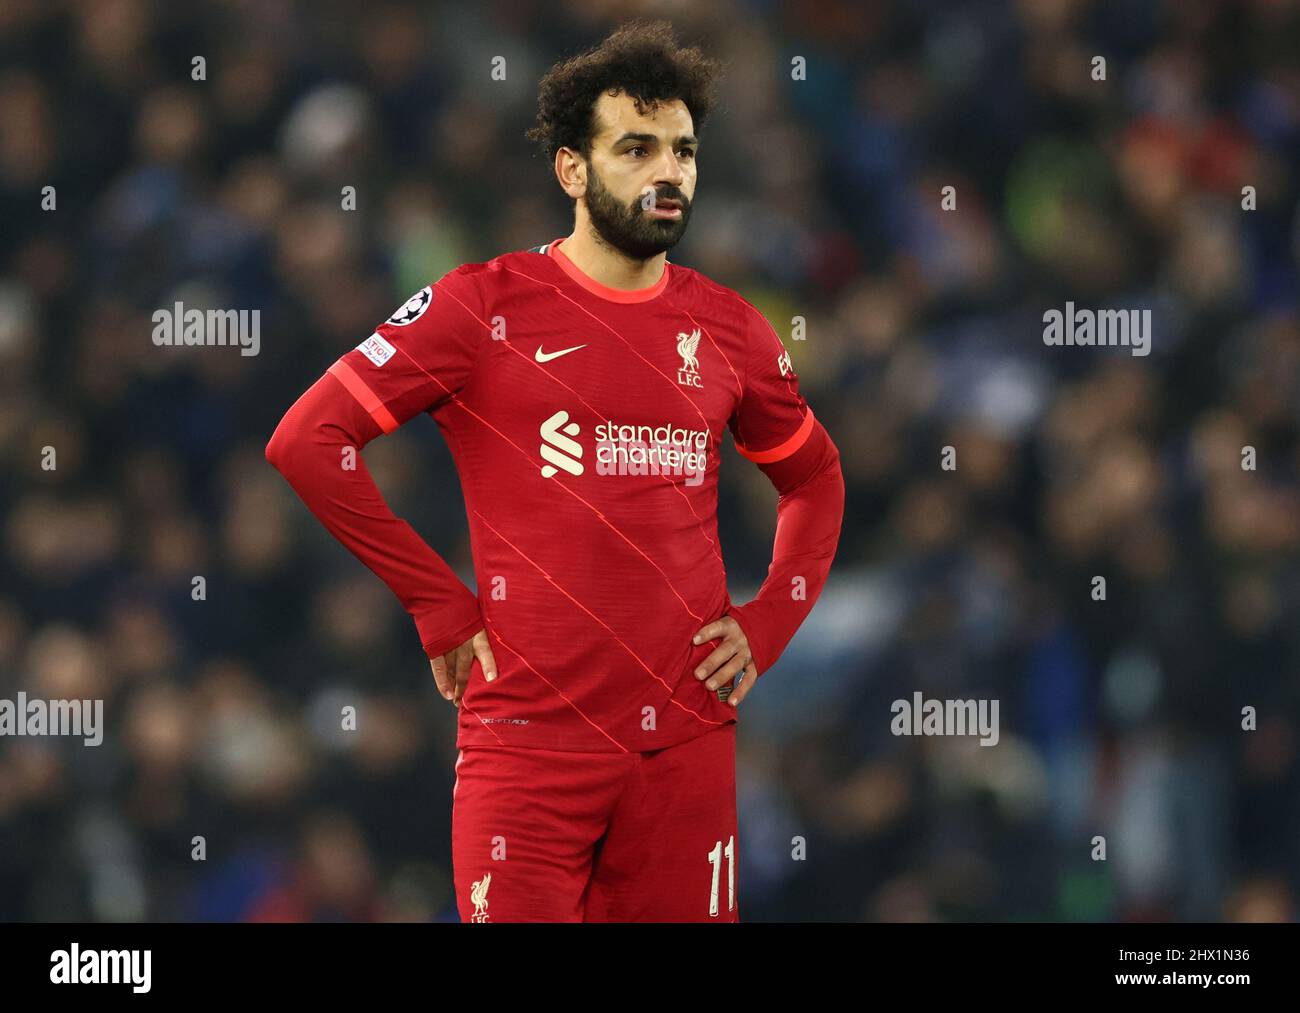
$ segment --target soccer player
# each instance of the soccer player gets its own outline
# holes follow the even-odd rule
[[[461,265],[414,295],[355,349],[343,354],[285,414],[265,452],[327,529],[388,584],[413,618],[441,693],[459,709],[451,857],[458,905],[464,921],[738,921],[735,750],[737,707],[790,641],[824,586],[839,536],[845,496],[837,449],[802,397],[790,357],[765,317],[737,293],[665,258],[691,220],[700,140],[718,66],[695,48],[680,49],[667,23],[632,22],[593,49],[553,67],[540,84],[538,120],[528,135],[542,145],[576,211],[572,234],[483,263]],[[477,594],[385,503],[359,456],[349,469],[346,454],[423,412],[431,413],[451,447],[467,507]],[[724,429],[779,490],[774,559],[755,600],[737,606],[729,598],[716,524],[719,453]]]

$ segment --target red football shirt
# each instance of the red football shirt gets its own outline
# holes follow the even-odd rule
[[[460,710],[457,746],[514,745],[577,751],[645,751],[677,744],[734,719],[737,713],[691,674],[716,644],[692,645],[694,632],[731,608],[716,524],[719,447],[728,426],[741,453],[762,464],[791,456],[807,439],[815,424],[781,341],[762,315],[738,294],[687,268],[667,263],[659,283],[638,291],[613,290],[584,275],[554,243],[459,267],[416,295],[330,370],[386,433],[429,410],[449,443],[465,497],[481,614],[491,640],[500,675],[488,684],[476,661]]]

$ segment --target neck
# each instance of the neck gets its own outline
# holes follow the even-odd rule
[[[597,235],[589,222],[579,222],[573,233],[564,239],[560,250],[585,274],[607,287],[622,290],[638,290],[654,286],[661,278],[665,269],[666,251],[646,260],[633,259],[610,245]]]

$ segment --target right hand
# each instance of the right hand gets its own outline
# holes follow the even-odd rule
[[[429,659],[439,692],[459,709],[462,695],[467,685],[473,660],[478,659],[487,681],[491,682],[496,678],[497,670],[485,629],[480,629],[474,636],[443,656]]]

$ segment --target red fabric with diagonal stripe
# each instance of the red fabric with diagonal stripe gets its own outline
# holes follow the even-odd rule
[[[388,583],[414,617],[427,653],[441,653],[486,627],[500,676],[487,684],[476,661],[462,704],[457,745],[515,745],[573,751],[636,752],[665,748],[734,720],[737,711],[695,679],[691,671],[717,644],[691,645],[698,629],[732,611],[749,637],[755,661],[764,670],[775,661],[820,593],[839,532],[844,490],[833,445],[799,393],[797,376],[779,337],[759,312],[734,292],[674,264],[654,286],[616,294],[582,275],[555,242],[540,250],[519,252],[455,269],[407,301],[295,405],[268,446],[268,455],[330,531]],[[424,541],[388,511],[363,466],[344,475],[336,463],[341,446],[390,431],[421,412],[430,412],[448,441],[466,499],[478,600]],[[717,478],[723,434],[729,427],[740,449],[782,489],[773,568],[755,603],[732,606],[717,535]]]

